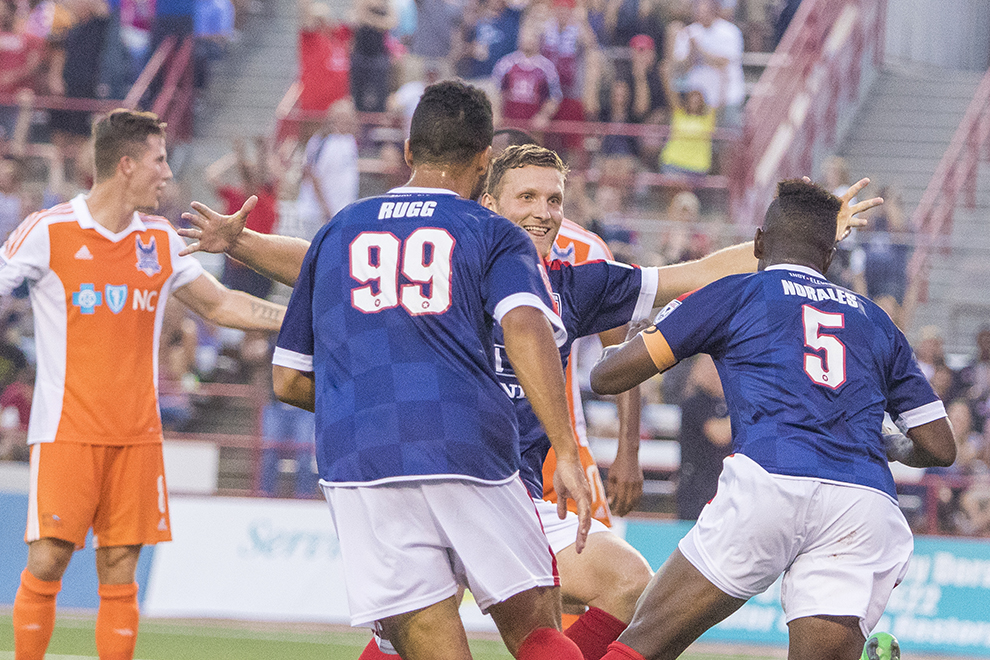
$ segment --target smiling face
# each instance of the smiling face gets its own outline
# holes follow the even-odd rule
[[[548,258],[563,219],[562,209],[564,186],[564,174],[554,168],[529,165],[506,170],[499,187],[497,199],[487,192],[481,200],[485,206],[523,228],[530,235],[541,257]]]
[[[128,191],[136,208],[153,210],[158,208],[162,195],[168,181],[173,177],[166,158],[165,137],[158,135],[149,135],[146,139],[146,145],[142,152],[134,157],[124,156],[129,162],[125,169],[129,174]]]

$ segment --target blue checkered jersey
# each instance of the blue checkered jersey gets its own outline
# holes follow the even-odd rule
[[[623,325],[634,319],[647,318],[653,306],[658,286],[657,268],[645,269],[609,261],[592,261],[577,265],[555,260],[549,263],[547,270],[554,298],[567,333],[567,340],[559,347],[562,363],[566,366],[573,342],[578,338],[594,334]],[[522,464],[520,475],[532,496],[541,500],[543,495],[543,465],[551,445],[542,425],[525,396],[505,353],[500,329],[496,329],[495,362],[499,382],[514,404],[519,428]]]
[[[881,434],[884,410],[914,427],[945,416],[944,408],[919,368],[907,340],[884,311],[870,301],[831,283],[813,269],[795,265],[776,265],[754,274],[729,276],[671,303],[659,313],[656,326],[678,360],[703,351],[713,357],[720,375],[731,418],[734,450],[751,458],[770,473],[854,484],[878,490],[897,498]]]
[[[516,306],[532,306],[543,310],[554,325],[558,343],[564,341],[563,326],[554,312],[544,273],[531,240],[523,230],[472,201],[438,189],[400,188],[382,196],[359,201],[342,210],[317,234],[307,254],[285,316],[273,360],[277,365],[314,373],[316,406],[316,454],[321,480],[338,484],[369,484],[413,479],[465,478],[486,483],[511,479],[519,468],[518,432],[513,409],[496,379],[492,350],[494,323]]]

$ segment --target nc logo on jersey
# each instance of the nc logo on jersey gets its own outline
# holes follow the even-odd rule
[[[139,235],[136,239],[136,251],[137,261],[136,268],[150,277],[160,272],[161,268],[158,257],[157,247],[155,238],[151,237],[149,244],[145,245]]]
[[[81,284],[79,291],[72,293],[72,304],[80,309],[80,313],[86,315],[90,315],[95,313],[95,307],[100,306],[103,301],[103,294],[95,290],[94,284]]]
[[[114,314],[118,314],[123,308],[126,302],[127,298],[128,289],[127,285],[108,285],[105,286],[105,294],[106,302],[109,308]]]

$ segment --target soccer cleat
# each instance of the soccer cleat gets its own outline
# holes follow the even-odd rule
[[[899,644],[896,638],[889,633],[879,632],[870,636],[865,643],[862,655],[860,660],[900,660],[900,651]]]

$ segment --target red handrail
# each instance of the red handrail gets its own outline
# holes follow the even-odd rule
[[[779,179],[812,174],[816,161],[834,148],[840,123],[851,115],[863,91],[862,79],[864,67],[877,68],[882,61],[886,0],[804,0],[756,86],[747,104],[743,138],[735,162],[730,191],[733,217],[738,224],[752,226],[757,225]]]
[[[951,231],[954,213],[960,192],[964,192],[966,205],[973,209],[975,202],[977,168],[980,158],[990,161],[990,72],[989,70],[980,83],[950,144],[939,163],[912,217],[911,225],[917,233],[917,246],[908,265],[908,279],[909,285],[905,302],[905,319],[910,320],[918,303],[927,301],[927,276],[931,252]]]

